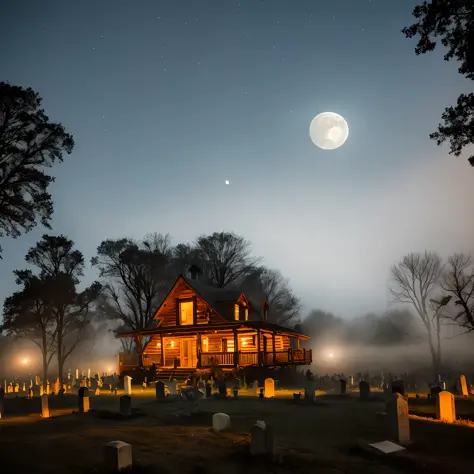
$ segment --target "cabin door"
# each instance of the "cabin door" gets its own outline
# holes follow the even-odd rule
[[[180,357],[181,367],[186,368],[195,368],[197,364],[196,342],[195,339],[188,338],[190,339],[181,339],[180,344]]]

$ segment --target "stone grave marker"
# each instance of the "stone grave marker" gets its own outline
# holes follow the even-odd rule
[[[119,472],[128,468],[132,467],[132,446],[129,444],[122,441],[113,441],[108,443],[104,444],[104,458],[105,470],[108,472]]]
[[[370,397],[370,386],[368,382],[366,381],[360,381],[359,386],[360,395],[360,399],[366,400],[367,399]]]
[[[266,454],[266,442],[265,435],[266,427],[265,423],[257,421],[257,423],[252,426],[251,431],[251,436],[250,453],[253,455],[261,455]]]
[[[161,401],[165,399],[165,385],[163,381],[158,381],[155,386],[155,391],[156,399],[157,401]]]
[[[398,393],[393,393],[391,399],[387,402],[386,407],[387,419],[389,436],[395,441],[403,445],[409,443],[410,439],[410,435],[408,411],[408,402],[404,399],[402,395]]]
[[[0,418],[3,418],[4,416],[4,407],[5,391],[3,387],[0,387]]]
[[[86,387],[80,387],[78,391],[78,396],[79,412],[82,413],[86,413],[88,412],[90,408],[89,389]]]
[[[275,396],[275,382],[273,378],[266,378],[264,384],[264,397],[267,398],[274,398]]]
[[[45,418],[49,418],[50,416],[49,404],[49,400],[48,395],[44,394],[41,397],[41,403],[42,417]]]
[[[219,380],[218,383],[218,389],[219,397],[222,398],[226,398],[227,396],[227,385],[225,380]]]
[[[447,391],[442,391],[437,394],[436,401],[436,414],[438,419],[447,423],[452,423],[456,420],[455,405],[454,395]]]
[[[124,394],[127,395],[131,395],[131,383],[132,377],[128,376],[125,376],[124,379]]]
[[[197,385],[198,390],[201,391],[202,394],[205,395],[205,385],[204,381],[200,380]]]
[[[177,389],[177,381],[175,380],[171,380],[173,381],[168,381],[167,380],[166,385],[168,388],[171,396],[172,395],[176,395],[178,394]]]
[[[464,397],[468,397],[468,392],[466,378],[463,374],[459,378],[458,384],[459,388],[459,393]]]
[[[304,399],[308,401],[314,401],[315,395],[315,387],[313,382],[311,381],[307,381],[304,390]]]
[[[120,413],[125,416],[130,416],[132,415],[131,398],[129,395],[124,395],[120,397]]]
[[[339,381],[340,383],[340,395],[342,396],[346,395],[347,391],[347,382],[346,380],[341,378]]]
[[[258,395],[259,382],[256,380],[254,380],[251,387],[251,390],[254,391],[255,395]]]
[[[218,413],[214,414],[212,419],[214,431],[219,432],[224,431],[229,429],[231,423],[230,416],[224,413]]]

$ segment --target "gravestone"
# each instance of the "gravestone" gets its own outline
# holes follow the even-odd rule
[[[124,379],[124,394],[127,395],[131,395],[131,383],[132,377],[128,376],[125,376]]]
[[[367,399],[370,397],[370,386],[368,382],[364,381],[360,381],[359,386],[360,395],[360,399],[366,400]]]
[[[230,416],[224,413],[217,413],[215,414],[214,414],[212,419],[213,427],[214,431],[219,432],[224,431],[229,429],[231,423]]]
[[[205,393],[205,383],[201,380],[200,380],[197,385],[198,390],[204,395]]]
[[[251,436],[250,453],[253,455],[261,455],[266,454],[266,439],[265,435],[266,427],[265,423],[257,421],[257,423],[252,426],[251,431]]]
[[[392,394],[394,393],[398,393],[404,396],[405,392],[404,382],[401,380],[396,380],[392,382]]]
[[[165,386],[164,382],[160,381],[158,381],[155,386],[155,390],[156,398],[157,401],[161,401],[165,399]]]
[[[212,387],[210,383],[211,382],[207,382],[205,386],[205,398],[210,398],[212,395]]]
[[[0,418],[3,418],[4,414],[4,407],[5,391],[3,387],[0,387]]]
[[[259,394],[258,393],[259,384],[257,380],[254,380],[252,384],[251,390],[254,391],[255,395]]]
[[[50,418],[49,403],[48,395],[44,394],[41,397],[41,401],[42,417],[45,418]]]
[[[168,381],[167,380],[166,385],[168,388],[171,396],[172,395],[176,395],[178,394],[177,389],[177,381],[175,380],[171,380],[173,381]]]
[[[88,412],[90,408],[89,389],[86,387],[80,387],[78,391],[78,396],[79,412],[82,413],[88,413]]]
[[[342,396],[346,395],[346,390],[347,384],[346,380],[342,379],[340,379],[340,395]]]
[[[408,411],[408,402],[404,399],[402,395],[398,393],[393,393],[391,399],[387,402],[386,407],[387,419],[389,436],[395,441],[401,444],[407,444],[410,440],[410,435]]]
[[[120,397],[120,413],[125,416],[130,416],[132,415],[131,404],[131,397],[127,395],[125,395]]]
[[[267,398],[274,398],[275,396],[275,383],[273,378],[266,378],[264,384],[264,397]]]
[[[312,401],[314,401],[315,395],[315,390],[314,383],[311,381],[307,381],[306,384],[304,391],[304,396],[305,400]]]
[[[119,472],[128,468],[132,467],[132,446],[129,444],[122,441],[113,441],[108,443],[104,444],[104,458],[105,470],[108,472]]]
[[[227,396],[227,388],[226,381],[224,380],[219,380],[218,383],[218,387],[219,397],[222,398],[226,398]]]
[[[459,388],[459,393],[464,397],[468,397],[468,392],[466,378],[463,374],[459,378],[458,384]]]
[[[437,394],[436,414],[438,419],[447,423],[453,423],[456,419],[454,395],[447,391],[442,391]]]

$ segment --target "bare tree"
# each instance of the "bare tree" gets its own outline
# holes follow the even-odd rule
[[[258,301],[267,300],[269,304],[269,320],[281,324],[296,324],[301,310],[301,304],[299,299],[293,292],[289,285],[289,281],[283,277],[281,273],[277,270],[260,267],[247,277],[243,283],[242,287],[251,299]]]
[[[244,278],[257,268],[256,266],[260,259],[251,257],[250,243],[242,237],[237,235],[232,232],[216,232],[211,235],[205,236],[201,236],[197,239],[196,246],[197,253],[203,265],[203,270],[209,282],[218,289],[240,284]]]
[[[392,267],[392,275],[395,285],[390,291],[394,297],[396,302],[412,304],[425,327],[427,333],[429,346],[431,354],[434,373],[435,377],[439,372],[441,363],[440,340],[441,336],[440,317],[439,313],[434,313],[430,303],[430,296],[436,288],[439,283],[440,276],[442,271],[441,261],[438,255],[426,251],[423,255],[416,253],[412,253],[404,257],[400,263]]]
[[[474,267],[472,257],[459,253],[451,256],[448,260],[448,267],[444,273],[443,281],[441,285],[444,291],[454,298],[454,304],[457,309],[456,314],[447,317],[453,320],[456,324],[470,332],[474,330]]]
[[[52,359],[55,353],[55,339],[56,333],[52,309],[52,299],[44,280],[32,274],[31,270],[14,270],[17,285],[21,285],[22,289],[5,298],[3,316],[4,321],[3,328],[7,334],[31,340],[40,350],[42,356],[43,376],[43,383],[46,384],[48,377],[48,370]]]
[[[89,320],[88,313],[91,306],[97,298],[101,291],[101,285],[95,282],[80,293],[77,289],[84,270],[84,256],[79,250],[75,250],[73,241],[62,235],[58,236],[43,235],[41,240],[29,250],[25,258],[26,262],[37,267],[40,271],[39,276],[43,284],[44,293],[49,297],[50,305],[54,327],[54,345],[57,356],[60,386],[64,382],[64,366],[67,359],[76,348],[81,340]]]
[[[147,328],[153,319],[157,307],[162,300],[169,287],[169,282],[167,278],[167,267],[170,250],[167,236],[161,236],[155,234],[150,238],[146,238],[141,245],[128,238],[116,239],[109,239],[102,242],[97,249],[97,256],[92,259],[92,264],[99,268],[100,276],[105,282],[105,292],[109,300],[107,311],[112,317],[122,321],[125,326],[133,330],[138,330]],[[140,343],[137,339],[137,351],[141,351]]]

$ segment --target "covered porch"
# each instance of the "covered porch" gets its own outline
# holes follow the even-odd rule
[[[235,324],[225,328],[220,325],[219,329],[203,328],[180,328],[171,332],[163,327],[161,331],[157,329],[147,337],[150,338],[144,349],[142,354],[119,354],[119,366],[123,370],[133,367],[149,367],[154,365],[161,368],[205,368],[213,366],[228,367],[298,365],[309,365],[312,361],[311,350],[300,348],[300,342],[305,336],[292,333],[284,333],[266,328],[235,327]]]

